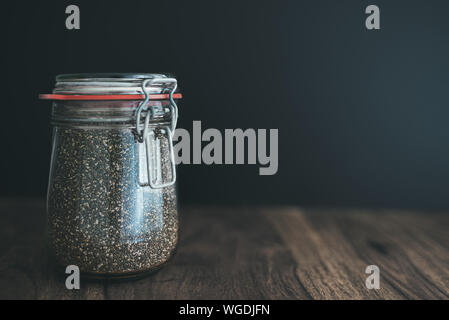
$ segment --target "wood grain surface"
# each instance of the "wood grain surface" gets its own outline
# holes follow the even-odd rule
[[[196,207],[180,208],[181,227],[179,248],[171,261],[158,272],[140,280],[118,282],[81,280],[81,290],[66,290],[64,273],[56,271],[48,257],[45,242],[45,205],[41,199],[1,199],[0,204],[0,299],[263,299],[449,299],[449,215],[445,213],[412,212],[387,210],[302,209],[294,207]],[[368,290],[365,285],[365,267],[373,264],[380,268],[380,290]]]

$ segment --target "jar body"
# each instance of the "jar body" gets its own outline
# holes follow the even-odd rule
[[[130,121],[117,120],[117,115],[132,114],[135,110],[133,102],[108,103],[91,103],[87,108],[91,114],[85,118],[90,121],[55,122],[53,132],[53,147],[47,201],[48,234],[51,247],[58,262],[61,266],[76,265],[82,272],[95,276],[115,276],[120,277],[150,271],[165,263],[169,258],[176,246],[178,237],[178,220],[176,190],[175,185],[156,189],[143,185],[141,181],[148,180],[148,172],[146,171],[147,155],[144,144],[138,143]],[[154,146],[150,156],[158,166],[155,171],[159,178],[170,176],[170,150],[168,136],[157,128],[164,126],[156,124],[154,128]],[[81,112],[79,104],[75,106],[65,103],[55,103],[53,110],[53,118],[67,114],[75,120],[74,112]],[[100,114],[103,120],[92,122],[93,114]]]

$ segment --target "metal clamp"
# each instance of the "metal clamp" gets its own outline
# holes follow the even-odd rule
[[[150,95],[148,87],[152,84],[156,82],[170,83],[174,83],[173,87],[169,94],[169,98],[170,104],[169,106],[172,118],[171,121],[171,131],[173,136],[177,124],[178,114],[178,109],[176,104],[173,98],[173,95],[177,88],[177,80],[169,78],[157,78],[155,79],[145,79],[142,83],[142,90],[145,95],[145,99],[139,105],[136,111],[136,129],[138,141],[142,143],[143,141],[143,130],[140,125],[141,119],[141,115],[142,111],[147,111],[148,109],[152,109],[152,107],[147,105],[150,99]]]
[[[176,79],[165,79],[147,79],[142,82],[142,89],[145,95],[145,99],[138,107],[136,113],[136,126],[137,138],[139,143],[145,143],[146,155],[146,165],[148,181],[147,183],[141,183],[139,179],[139,185],[142,187],[149,186],[153,189],[158,189],[171,186],[176,183],[176,173],[173,140],[174,131],[176,127],[178,115],[178,109],[176,103],[174,102],[173,95],[177,87]],[[156,163],[157,159],[156,154],[157,152],[154,147],[157,139],[155,135],[154,129],[150,128],[149,122],[154,117],[154,111],[152,107],[147,105],[150,99],[150,95],[148,91],[147,85],[155,82],[174,83],[174,86],[169,95],[170,102],[171,122],[170,127],[166,127],[160,130],[165,132],[167,136],[170,160],[171,179],[166,182],[162,182],[158,183],[159,177],[157,170],[161,169],[160,176],[162,181],[162,163]],[[140,124],[142,111],[147,111],[145,118],[143,130]],[[154,156],[152,158],[152,152],[154,152]],[[156,169],[156,175],[154,172]]]
[[[145,144],[147,164],[147,168],[148,183],[140,184],[140,186],[149,186],[153,189],[159,189],[171,186],[176,182],[176,175],[175,160],[173,144],[172,139],[172,133],[169,127],[164,127],[166,128],[162,129],[167,135],[170,160],[170,165],[171,179],[166,182],[162,181],[158,184],[159,176],[158,170],[160,170],[160,180],[162,180],[163,171],[161,164],[157,163],[158,157],[156,156],[157,152],[155,149],[156,143],[153,142],[157,139],[153,130],[150,131],[145,139]]]

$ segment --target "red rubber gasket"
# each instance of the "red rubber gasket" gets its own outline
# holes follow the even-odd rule
[[[133,94],[111,95],[76,95],[54,94],[40,94],[38,99],[49,100],[80,100],[78,101],[85,100],[144,100],[146,95],[142,94]],[[150,94],[150,100],[169,100],[169,94]],[[180,93],[173,94],[173,99],[182,99],[182,94]]]

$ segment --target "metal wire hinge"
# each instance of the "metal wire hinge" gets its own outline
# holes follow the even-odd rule
[[[139,178],[139,186],[149,186],[153,189],[159,189],[173,185],[176,181],[176,173],[174,151],[172,139],[176,128],[178,116],[178,109],[173,97],[173,95],[177,87],[177,83],[176,79],[159,78],[161,79],[147,79],[142,82],[142,89],[145,95],[145,99],[139,105],[136,111],[136,133],[138,142],[143,143],[146,150],[145,156],[146,160],[147,182],[142,183]],[[169,126],[159,129],[161,134],[167,136],[170,167],[170,181],[163,182],[162,162],[165,160],[157,156],[158,152],[156,148],[161,146],[157,143],[159,139],[155,133],[156,128],[150,128],[150,121],[154,116],[154,111],[153,107],[148,105],[150,98],[149,87],[155,82],[170,83],[174,84],[169,94],[169,108],[171,115],[171,122]],[[142,111],[146,111],[143,129],[141,125]],[[140,162],[141,157],[138,158]]]

